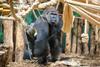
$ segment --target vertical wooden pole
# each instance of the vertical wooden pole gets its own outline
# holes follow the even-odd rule
[[[94,55],[95,45],[95,28],[94,30],[95,26],[92,26],[92,30],[91,37],[91,42],[90,53],[92,57]]]
[[[87,55],[89,53],[88,48],[88,41],[84,43],[84,54]],[[88,27],[88,23],[86,19],[85,22],[85,27],[84,34],[87,35],[88,33],[87,32],[88,28],[86,27]]]
[[[66,50],[69,54],[70,53],[71,45],[71,40],[70,36],[71,36],[70,32],[68,33],[66,33],[66,37],[67,35],[66,40]]]
[[[76,35],[77,23],[78,21],[75,17],[75,20],[73,24],[73,37],[72,41],[73,39],[72,46],[72,53],[74,53],[75,55],[76,51]]]
[[[12,61],[13,51],[13,20],[3,20],[4,32],[4,43],[5,47],[7,45],[9,48],[9,52],[8,50],[9,54],[8,52],[8,57],[7,61]]]
[[[82,19],[78,19],[79,21],[78,22],[78,26],[77,24],[78,28],[78,33],[77,37],[78,37],[77,50],[78,55],[81,55],[82,49],[81,38],[82,30],[81,26],[82,22]]]
[[[15,60],[16,62],[20,62],[23,61],[24,48],[24,32],[22,24],[17,21],[16,26],[16,38],[15,51]]]
[[[87,55],[89,53],[88,48],[88,40],[85,44],[84,42],[84,54]],[[88,22],[86,18],[85,21],[85,28],[84,33],[87,34],[89,33],[87,33],[88,29]],[[88,4],[88,0],[86,0],[87,5]]]
[[[70,34],[71,30],[72,20],[73,16],[72,9],[68,4],[69,3],[64,3],[63,16],[63,29],[62,27],[63,32],[66,32],[66,37],[67,35],[66,42],[67,46],[66,47],[66,51],[70,52],[71,46],[71,42],[70,44],[71,40],[70,37],[72,36]]]
[[[73,34],[74,30],[74,26],[75,16],[73,16],[73,21],[72,19],[73,24],[72,22],[71,33],[70,37],[71,39],[71,47],[70,51],[73,52],[72,50],[74,49],[72,49],[73,45],[73,36],[74,32]]]
[[[99,29],[96,25],[96,32],[95,30],[96,38],[96,54],[99,55],[99,49],[100,51],[99,46],[99,30],[97,29]]]
[[[99,27],[98,34],[98,50],[99,52],[98,51],[100,57],[100,29]]]

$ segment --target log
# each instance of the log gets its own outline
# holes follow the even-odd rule
[[[6,61],[7,59],[7,54],[8,56],[7,51],[8,50],[3,50],[1,51],[0,49],[0,67],[6,67],[6,66],[8,62]]]
[[[81,19],[77,19],[79,20],[78,23],[77,28],[78,26],[78,33],[77,38],[78,36],[77,40],[78,38],[77,47],[77,51],[78,55],[81,55],[82,51],[82,46],[81,41],[83,40],[81,40],[82,28],[81,26],[83,22],[82,21]]]
[[[100,56],[100,29],[98,27],[96,30],[96,41],[97,39],[96,44],[96,52],[97,56]]]
[[[78,7],[78,8],[86,13],[98,21],[100,21],[100,16],[94,13],[92,13],[87,10],[80,7]],[[99,13],[99,12],[98,11],[98,13]]]
[[[16,26],[16,33],[15,38],[16,36],[15,42],[16,40],[15,47],[15,60],[16,62],[20,62],[23,61],[24,48],[24,30],[22,24],[17,21]]]
[[[0,19],[5,20],[16,20],[12,17],[0,16]]]
[[[11,60],[12,62],[13,49],[13,20],[3,20],[4,32],[4,45],[9,47],[8,57],[9,58],[5,60],[10,62]]]
[[[75,4],[73,5],[81,6],[93,9],[98,10],[100,10],[100,6],[91,4],[88,4],[80,2],[68,0],[64,1],[70,4]]]
[[[88,39],[87,42],[83,43],[83,47],[84,55],[88,55],[89,54],[88,47]]]
[[[0,44],[0,67],[6,67],[6,65],[10,62],[7,61],[8,57],[8,54],[9,50],[8,52],[9,47],[5,46],[4,44]]]
[[[73,32],[74,28],[72,26],[71,31],[71,52],[72,54],[72,50],[73,42]]]
[[[75,55],[76,51],[76,36],[77,24],[78,20],[77,22],[76,18],[73,24],[73,33],[72,46],[72,53],[74,53]]]
[[[71,33],[66,33],[66,37],[67,35],[66,40],[66,49],[67,53],[70,53],[71,51],[71,38],[70,40]]]
[[[100,5],[100,0],[90,0],[93,4]]]
[[[99,37],[98,41],[98,45],[99,57],[100,55],[100,30],[99,28],[98,35],[98,39]]]
[[[69,4],[72,8],[78,12],[83,16],[86,18],[87,18],[87,19],[90,23],[95,25],[100,26],[100,22],[93,18],[89,15],[78,8],[77,7],[70,4]]]
[[[83,43],[83,47],[84,55],[88,55],[89,54],[88,47],[88,24],[87,19],[85,19],[85,23],[84,28],[85,26],[84,31],[84,37],[82,37],[86,39],[85,43],[84,41]]]
[[[72,24],[73,22],[73,16],[72,9],[66,2],[64,5],[63,14],[63,18],[62,16],[63,20],[63,25],[62,30],[63,32],[70,33]]]
[[[91,37],[91,44],[90,51],[90,55],[93,56],[94,55],[95,47],[95,35],[96,37],[95,32],[95,31],[94,27],[96,26],[92,26],[92,30]]]

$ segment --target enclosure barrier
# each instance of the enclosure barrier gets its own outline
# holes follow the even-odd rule
[[[0,67],[5,67],[5,66],[8,62],[12,61],[13,51],[13,45],[14,47],[13,42],[13,20],[5,19],[6,20],[2,20],[2,22],[4,30],[4,43],[0,45]],[[0,23],[1,23],[1,22],[0,21]]]
[[[75,18],[75,20],[73,24],[73,26],[70,33],[71,34],[70,38],[71,36],[70,41],[71,44],[69,45],[70,47],[66,49],[66,54],[69,55],[67,54],[72,55],[70,54],[80,56],[87,56],[85,57],[89,56],[87,57],[92,56],[92,57],[95,56],[100,57],[100,29],[96,29],[96,26],[91,24],[88,24],[87,33],[87,35],[85,34],[84,33],[85,24],[84,26],[85,22],[85,20],[81,18]]]

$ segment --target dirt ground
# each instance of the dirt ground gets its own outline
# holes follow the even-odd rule
[[[55,63],[50,62],[49,61],[47,65],[40,65],[36,62],[34,61],[36,60],[26,60],[22,62],[11,62],[6,66],[9,67],[100,67],[100,57],[92,57],[92,58],[88,56],[89,57],[83,56],[79,57],[81,56],[72,55],[68,55],[62,54],[62,56],[60,60],[55,62]]]

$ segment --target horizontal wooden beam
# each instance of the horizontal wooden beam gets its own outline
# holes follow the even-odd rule
[[[0,4],[1,7],[2,5],[3,9],[5,7],[10,9],[10,5],[5,3],[4,3]],[[18,7],[14,7],[15,10],[21,9]]]
[[[71,7],[83,16],[89,21],[90,21],[90,23],[95,25],[100,26],[100,22],[93,18],[89,15],[75,6],[74,6],[70,4],[69,4]]]
[[[83,3],[74,1],[65,0],[65,2],[70,3],[68,4],[73,4],[79,6],[81,6],[94,9],[95,11],[95,9],[100,11],[100,6],[96,5]]]
[[[12,17],[10,17],[0,16],[0,19],[5,20],[5,19],[10,20],[16,20]]]

